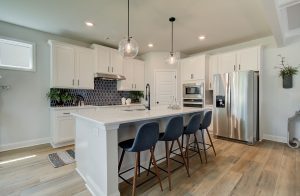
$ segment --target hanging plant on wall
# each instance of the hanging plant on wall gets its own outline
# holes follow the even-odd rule
[[[286,62],[286,58],[281,55],[277,55],[279,56],[281,60],[280,61],[280,65],[276,67],[280,69],[279,75],[283,80],[283,88],[292,88],[293,86],[293,75],[295,75],[297,74],[299,70],[298,71],[299,66],[297,67],[291,66]]]

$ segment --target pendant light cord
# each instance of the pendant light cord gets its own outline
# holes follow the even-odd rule
[[[129,25],[129,0],[128,1],[128,41],[130,41],[129,32],[130,28]]]
[[[173,21],[171,22],[172,24],[172,29],[171,42],[172,40],[171,47],[171,52],[173,55]]]

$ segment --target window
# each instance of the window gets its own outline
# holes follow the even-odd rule
[[[28,43],[12,40],[0,38],[0,69],[9,69],[18,70],[31,71],[35,71],[34,62],[34,46],[32,43]]]

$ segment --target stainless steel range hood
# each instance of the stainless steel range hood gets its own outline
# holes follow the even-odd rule
[[[124,80],[126,79],[125,76],[116,74],[98,73],[96,73],[95,76],[95,78],[100,78],[104,80]]]

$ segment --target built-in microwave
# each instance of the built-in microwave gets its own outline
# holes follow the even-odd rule
[[[183,84],[183,97],[184,99],[188,98],[195,99],[204,99],[204,82],[198,82],[196,83],[187,83]]]

